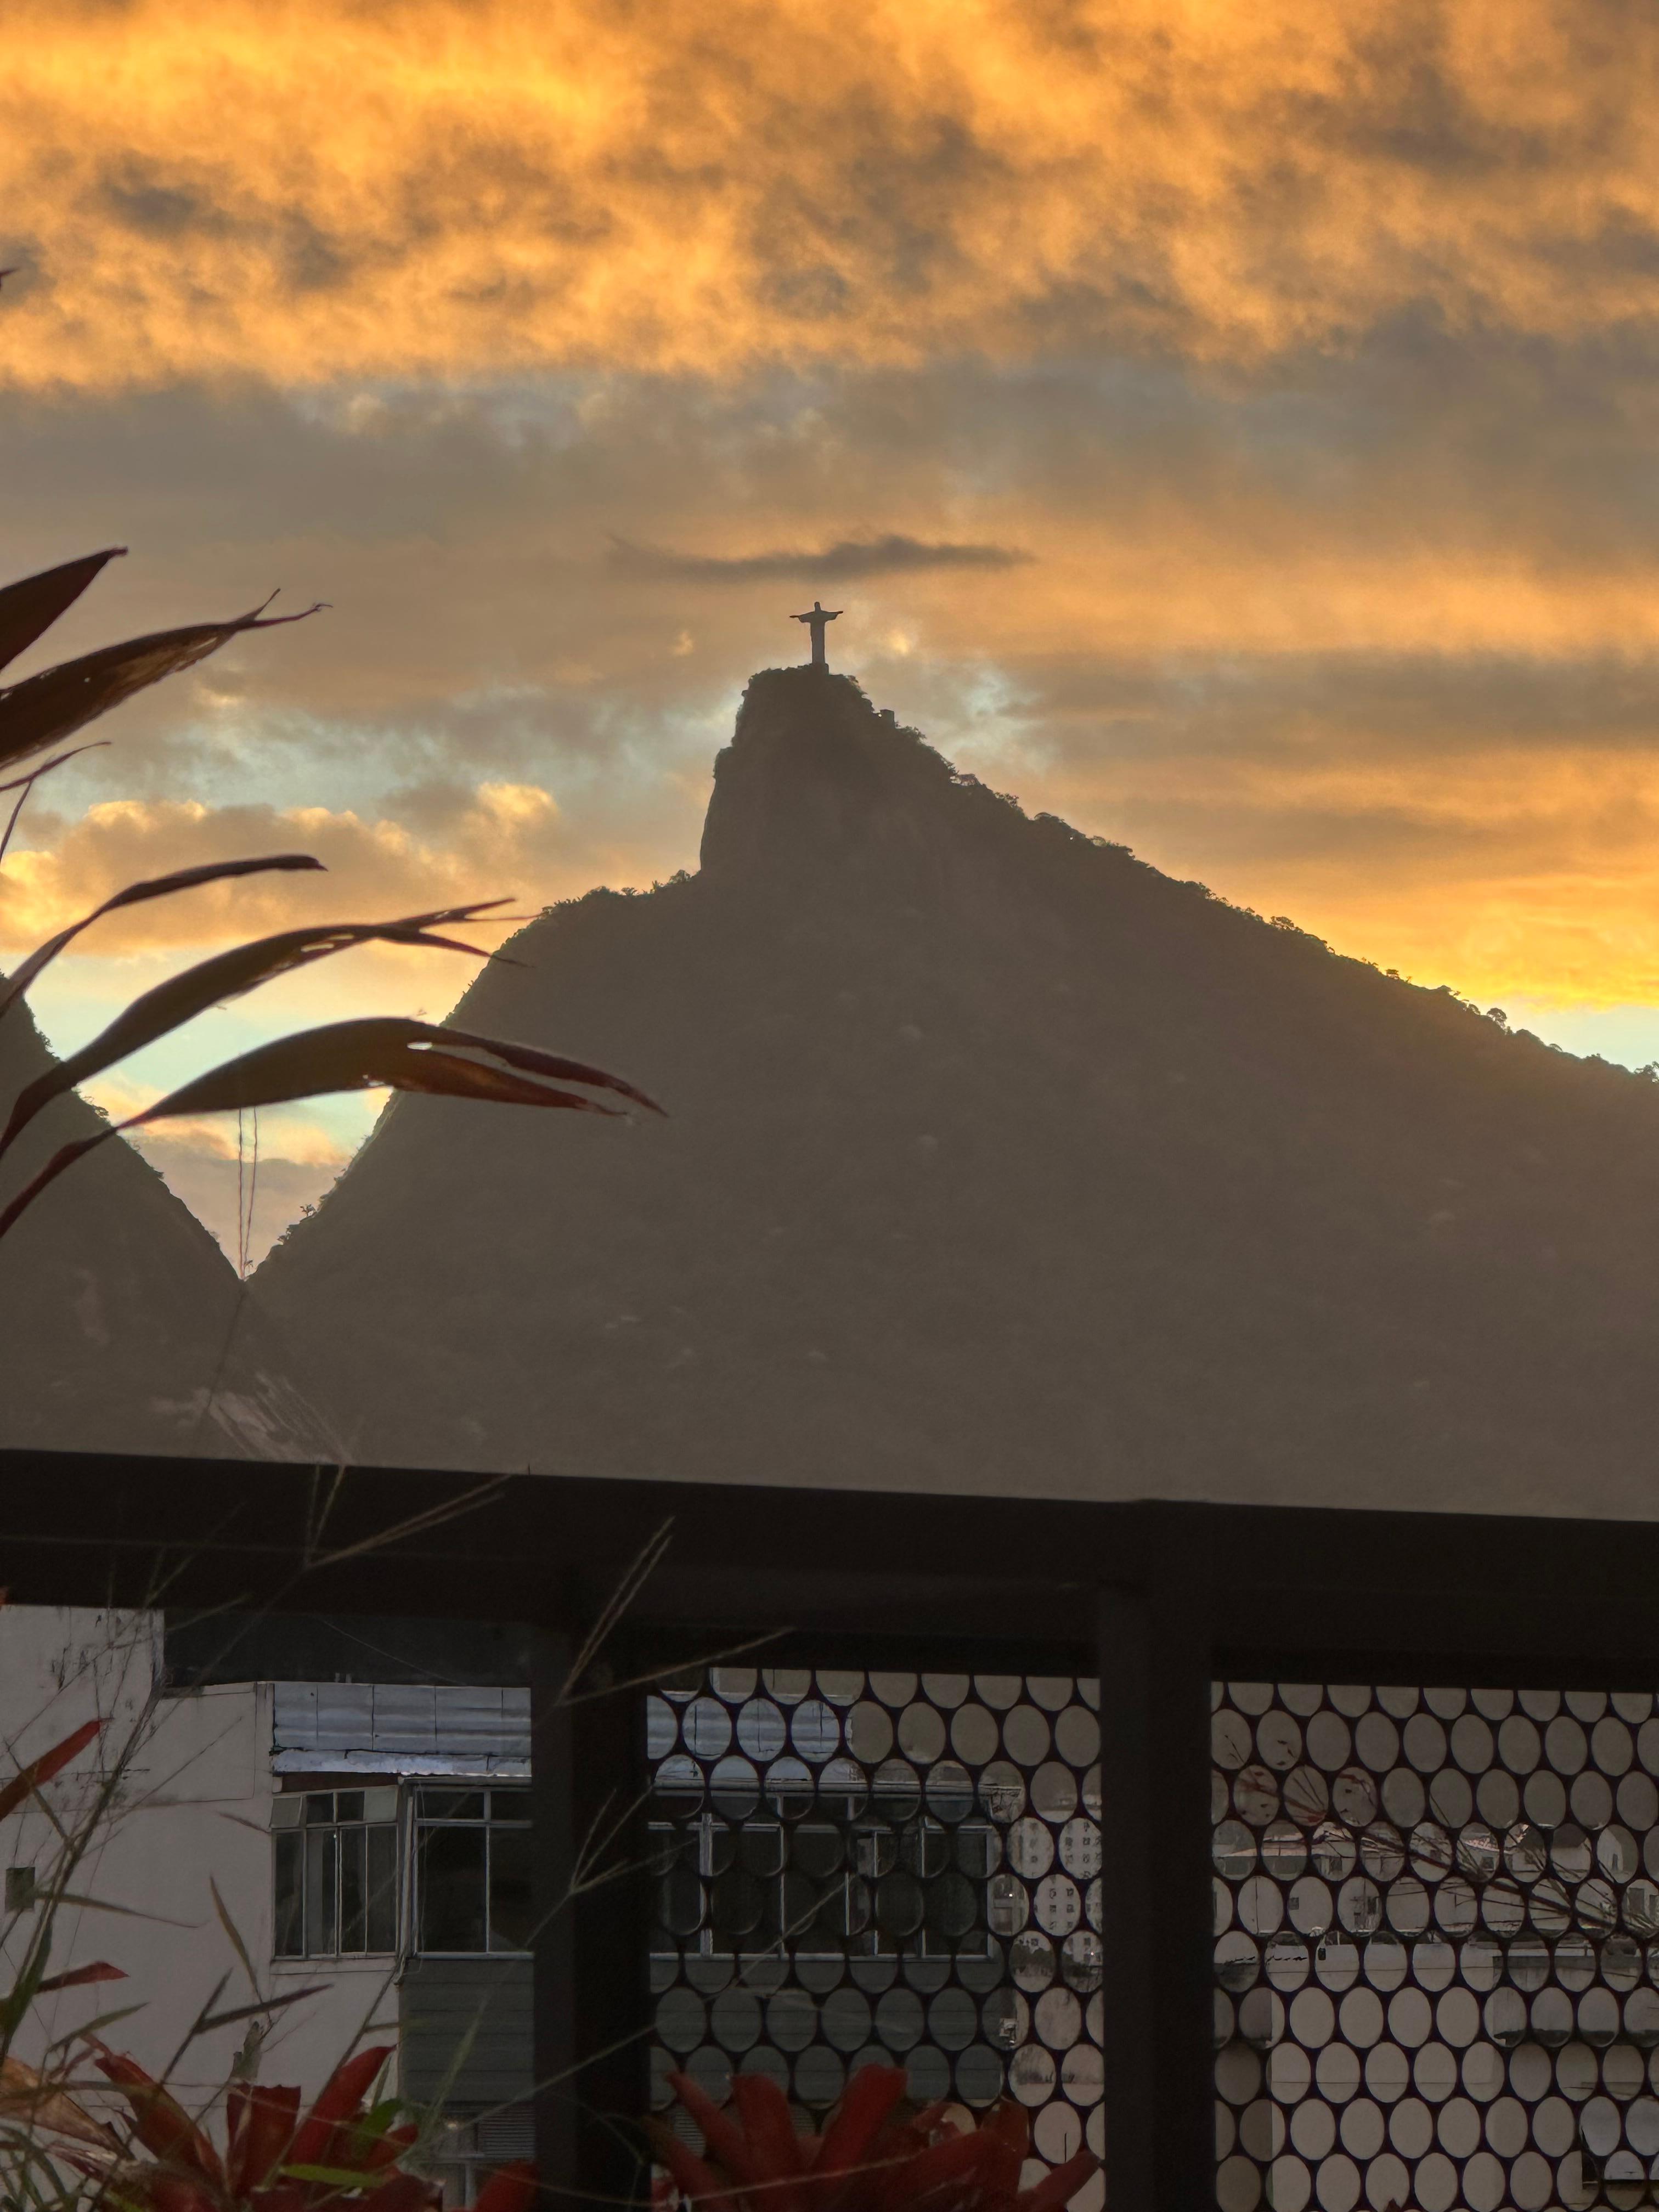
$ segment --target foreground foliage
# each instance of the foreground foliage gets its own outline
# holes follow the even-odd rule
[[[106,1722],[94,1717],[23,1766],[0,1788],[0,1820],[35,1804],[51,1819],[61,1844],[9,1989],[0,1998],[0,2212],[427,2212],[441,2202],[441,2186],[418,2166],[431,2143],[419,2112],[398,2097],[370,2099],[394,2049],[376,2045],[346,2057],[304,2114],[298,2087],[258,2084],[245,2063],[200,2113],[188,2112],[173,2090],[99,2033],[132,2007],[103,2017],[50,2045],[38,2068],[16,2057],[11,2046],[41,1994],[125,1978],[121,1970],[101,1960],[52,1975],[45,1972],[59,1907],[96,1902],[70,1894],[66,1884],[108,1810],[109,1776],[103,1777],[92,1814],[67,1829],[40,1793],[100,1736]],[[539,2191],[534,2166],[525,2160],[500,2168],[481,2191],[473,2212],[526,2212]],[[191,2036],[234,2020],[261,2020],[313,1990],[216,2013],[206,2007]],[[103,2118],[93,2106],[100,2088],[113,2112]],[[227,1932],[252,1974],[240,1938],[227,1922]],[[222,2150],[210,2121],[222,2112]],[[245,2062],[259,2049],[257,2034],[245,2047]]]
[[[581,1062],[488,1037],[372,1017],[301,1032],[227,1062],[121,1123],[121,1130],[207,1112],[252,1109],[321,1094],[375,1088],[544,1108],[616,1113],[568,1085],[615,1094],[655,1112],[654,1103],[618,1077]],[[145,994],[79,1053],[39,1079],[16,1101],[0,1140],[1,1153],[51,1100],[215,1006],[307,963],[373,940],[488,956],[436,929],[478,919],[506,902],[496,899],[372,924],[344,923],[296,928],[213,956]],[[263,607],[222,623],[192,625],[109,647],[0,689],[0,768],[33,759],[140,690],[203,659],[235,636],[305,616],[266,617]],[[21,999],[50,961],[101,916],[123,907],[254,873],[319,870],[322,865],[307,854],[284,854],[198,866],[130,885],[35,949],[0,987],[0,1018]],[[0,667],[37,641],[122,549],[110,549],[0,588]],[[115,1130],[62,1147],[0,1212],[1,1237],[55,1179]],[[76,745],[0,784],[0,792],[17,794],[0,844],[0,859],[35,784],[88,748]]]
[[[367,2101],[392,2051],[391,2046],[372,2046],[343,2061],[302,2118],[299,2088],[233,2081],[226,2096],[226,2148],[223,2154],[165,2088],[131,2060],[96,2046],[96,2064],[126,2101],[131,2115],[127,2136],[113,2157],[101,2163],[76,2153],[71,2161],[98,2183],[103,2202],[125,2212],[309,2212],[373,2207],[374,2212],[421,2212],[441,2199],[439,2185],[401,2164],[420,2145],[420,2125],[398,2117],[407,2109],[398,2098]],[[521,2162],[498,2171],[482,2190],[473,2212],[525,2212],[537,2189],[533,2166]]]
[[[908,2080],[903,2069],[870,2065],[855,2074],[822,2135],[799,2134],[783,2089],[765,2075],[738,2075],[732,2081],[733,2113],[720,2107],[686,2075],[669,2076],[680,2103],[702,2131],[706,2154],[696,2155],[661,2122],[652,2123],[652,2143],[689,2207],[708,2212],[1058,2212],[1098,2169],[1098,2160],[1086,2148],[1022,2192],[1018,2177],[1030,2150],[1029,2124],[1023,2108],[1006,2101],[996,2106],[976,2128],[959,2131],[949,2123],[943,2103],[916,2109],[907,2105]]]

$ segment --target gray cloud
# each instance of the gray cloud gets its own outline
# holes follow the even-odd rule
[[[695,555],[612,536],[610,566],[619,574],[656,580],[675,580],[694,582],[743,583],[769,580],[819,580],[830,585],[883,575],[945,569],[1004,569],[1028,564],[1036,557],[1027,550],[986,543],[928,542],[896,532],[875,538],[839,540],[817,550],[778,550],[742,556]]]
[[[1659,753],[1659,648],[1641,636],[1534,637],[1502,611],[1508,576],[1535,580],[1541,605],[1617,584],[1659,600],[1659,483],[1649,427],[1658,347],[1635,332],[1579,349],[1404,321],[1346,357],[1318,353],[1250,375],[1121,359],[763,378],[740,386],[598,374],[473,389],[348,388],[290,399],[253,386],[166,392],[98,402],[16,398],[0,411],[0,577],[114,541],[134,548],[54,633],[53,656],[252,603],[281,583],[287,605],[327,599],[331,613],[242,644],[110,719],[111,748],[69,769],[52,805],[187,793],[210,804],[347,806],[432,834],[483,779],[538,782],[556,794],[568,846],[598,880],[633,880],[694,861],[709,769],[749,672],[805,650],[789,616],[816,584],[845,606],[831,659],[992,781],[1138,844],[1182,875],[1224,866],[1234,887],[1297,848],[1434,846],[1446,871],[1504,835],[1355,800],[1322,810],[1297,781],[1341,763],[1422,778],[1488,753]],[[1144,566],[1219,610],[1206,645],[1143,645],[1114,600]],[[1498,642],[1425,641],[1419,611],[1437,572],[1461,582],[1491,572]],[[1327,625],[1300,599],[1327,577],[1373,577],[1372,598]],[[1247,629],[1262,607],[1287,617],[1272,647]],[[1254,793],[1244,805],[1232,771],[1270,771]]]
[[[1382,757],[1401,766],[1443,763],[1490,752],[1559,751],[1583,745],[1600,752],[1659,753],[1659,652],[1558,653],[1349,652],[1176,655],[1158,662],[1088,654],[1020,665],[1018,717],[1054,758],[1078,760],[1109,749],[1115,758],[1231,760],[1279,768]]]

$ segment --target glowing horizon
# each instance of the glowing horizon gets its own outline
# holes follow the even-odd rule
[[[0,880],[0,958],[8,958],[128,878],[208,855],[311,840],[331,873],[134,911],[60,962],[39,1010],[56,1042],[83,1036],[135,979],[282,920],[510,890],[525,907],[694,865],[710,766],[747,673],[804,652],[787,615],[817,594],[844,608],[830,656],[966,769],[1238,903],[1292,918],[1338,948],[1635,1060],[1659,1056],[1659,564],[1650,435],[1659,323],[1659,127],[1647,94],[1659,33],[1601,5],[1319,6],[865,0],[830,18],[790,0],[629,16],[589,0],[21,0],[0,112],[0,385],[8,575],[116,541],[133,547],[25,666],[134,631],[249,605],[276,585],[334,611],[232,651],[111,718],[111,745],[40,793]],[[465,979],[366,956],[205,1026],[246,1040],[317,1010],[442,1009]],[[286,1140],[331,1159],[361,1126],[322,1111]],[[128,1070],[129,1094],[184,1070]]]

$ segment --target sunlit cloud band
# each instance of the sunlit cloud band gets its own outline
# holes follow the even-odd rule
[[[0,106],[0,242],[25,270],[13,283],[0,366],[24,385],[118,386],[221,373],[292,381],[596,364],[725,373],[760,362],[915,362],[945,351],[1009,357],[1109,339],[1243,361],[1289,347],[1342,343],[1402,311],[1426,307],[1448,324],[1565,334],[1650,318],[1659,301],[1659,106],[1651,98],[1659,17],[1589,0],[1454,0],[1431,10],[1382,0],[1266,0],[1251,6],[1160,0],[689,1],[637,10],[605,0],[11,0]]]

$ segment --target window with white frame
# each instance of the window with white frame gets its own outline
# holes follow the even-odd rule
[[[422,1954],[450,1956],[526,1952],[532,1947],[533,1924],[529,1791],[524,1789],[422,1786],[416,1794],[416,1948]]]
[[[310,1958],[389,1954],[397,1950],[398,1912],[398,1789],[394,1785],[372,1788],[292,1791],[278,1796],[273,1804],[274,1955],[277,1958]]]

